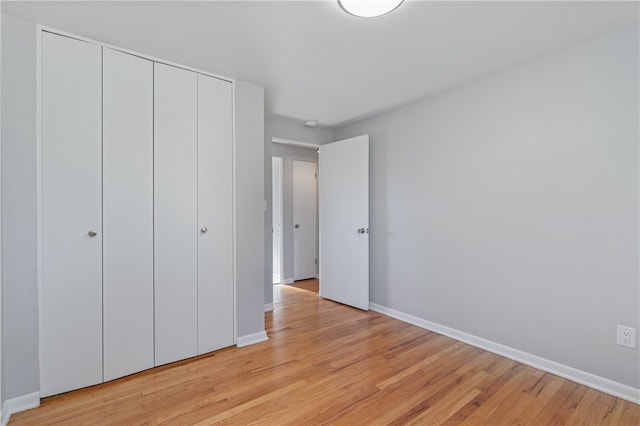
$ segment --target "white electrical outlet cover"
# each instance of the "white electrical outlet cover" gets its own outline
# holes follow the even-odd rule
[[[623,346],[635,349],[636,345],[636,330],[635,328],[618,325],[617,328],[617,344]]]

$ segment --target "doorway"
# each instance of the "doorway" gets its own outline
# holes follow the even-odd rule
[[[283,159],[280,157],[272,157],[272,217],[273,263],[273,285],[284,283],[283,274],[283,230],[282,226],[283,222]]]
[[[278,179],[277,175],[280,171],[281,185],[272,186],[272,195],[270,199],[273,216],[272,225],[273,229],[272,236],[274,240],[272,244],[274,257],[280,254],[280,259],[272,259],[273,273],[281,272],[280,283],[288,285],[293,284],[295,280],[300,279],[294,272],[295,251],[294,244],[294,232],[303,228],[295,228],[295,224],[304,225],[294,221],[294,161],[309,163],[314,167],[313,176],[313,190],[316,194],[313,202],[316,206],[314,213],[317,222],[318,215],[317,208],[317,182],[315,176],[318,166],[318,146],[310,144],[280,139],[284,142],[277,142],[275,137],[272,146],[272,179]],[[318,268],[315,264],[316,259],[320,262],[318,255],[319,250],[318,243],[318,226],[316,223],[313,237],[316,241],[311,262],[314,270],[310,276],[303,278],[316,278],[318,274]],[[277,233],[278,225],[276,221],[280,217],[281,235]],[[277,211],[280,206],[281,214]],[[278,158],[274,163],[273,158]],[[280,202],[277,201],[280,195]]]

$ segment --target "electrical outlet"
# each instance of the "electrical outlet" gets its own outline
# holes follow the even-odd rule
[[[636,348],[636,330],[635,328],[618,325],[617,328],[617,344],[623,346],[631,348]]]

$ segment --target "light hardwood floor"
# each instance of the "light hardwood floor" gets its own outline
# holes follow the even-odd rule
[[[372,312],[364,312],[318,298],[317,294],[291,286],[275,286],[274,311],[266,315],[266,327],[270,341],[239,349],[230,348],[208,355],[151,370],[111,382],[44,400],[41,407],[11,416],[11,425],[83,424],[146,425],[167,424],[174,425],[211,424],[318,425],[322,424],[361,425],[408,424],[431,425],[499,425],[516,424],[539,425],[639,425],[640,406],[622,400],[445,337]]]
[[[307,280],[297,281],[292,284],[289,285],[289,286],[309,291],[317,293],[319,292],[319,280],[317,279],[309,279]]]

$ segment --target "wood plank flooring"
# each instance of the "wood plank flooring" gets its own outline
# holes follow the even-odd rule
[[[291,286],[275,286],[274,311],[265,315],[269,341],[240,349],[232,348],[144,372],[108,383],[46,399],[39,408],[12,415],[10,425],[199,425],[220,424],[243,425],[375,425],[398,424],[421,425],[640,425],[640,406],[625,401],[448,338],[372,312],[364,312],[318,298],[317,294]]]
[[[291,284],[288,285],[291,287],[293,287],[317,293],[319,292],[319,280],[317,279],[307,279],[309,280],[305,280],[297,281]]]

